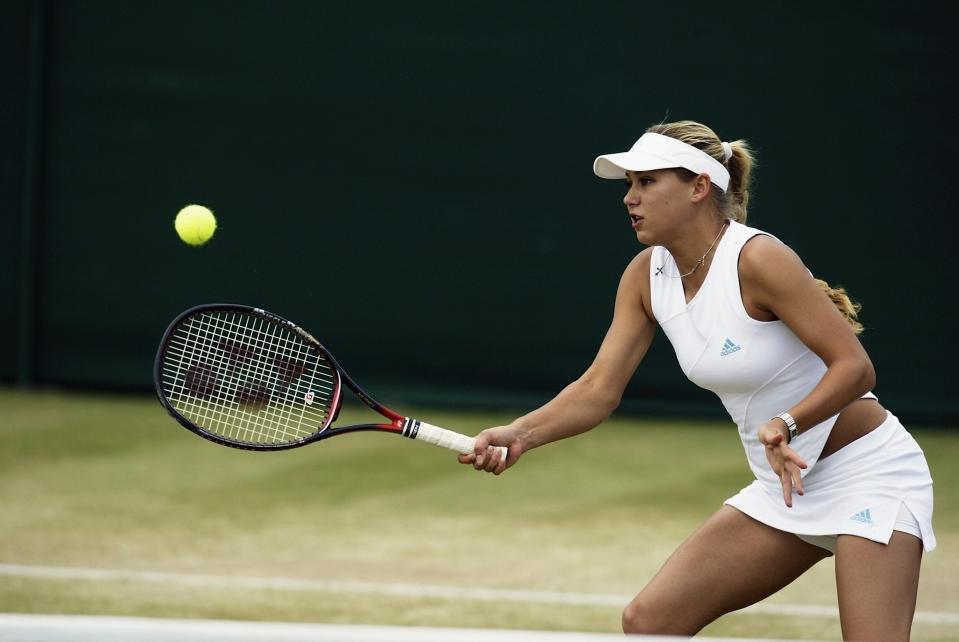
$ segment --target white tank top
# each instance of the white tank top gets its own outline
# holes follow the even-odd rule
[[[749,238],[765,232],[732,221],[717,247],[711,265],[701,288],[687,304],[679,270],[671,254],[662,246],[653,247],[650,269],[652,310],[655,318],[671,342],[683,371],[693,383],[717,394],[738,428],[750,466],[757,479],[778,489],[781,483],[769,466],[763,446],[758,439],[758,427],[807,396],[826,373],[826,365],[781,321],[759,321],[749,316],[742,301],[738,268],[740,252]],[[808,464],[803,476],[812,469],[836,420],[834,416],[813,427],[804,427],[803,432],[790,445]]]

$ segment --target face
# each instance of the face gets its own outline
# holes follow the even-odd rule
[[[640,242],[647,245],[664,244],[695,214],[692,205],[696,200],[696,181],[683,181],[677,172],[666,169],[640,172],[627,172],[626,182],[628,190],[624,198],[631,224]]]

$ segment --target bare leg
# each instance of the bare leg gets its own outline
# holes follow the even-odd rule
[[[648,585],[632,600],[623,613],[623,628],[626,633],[693,635],[721,615],[751,605],[786,586],[820,560],[829,555],[828,551],[804,542],[793,535],[769,527],[728,506],[723,506],[678,548]]]
[[[878,641],[908,641],[916,604],[922,549],[921,540],[909,534],[894,530],[888,546],[855,536],[843,535],[838,537],[836,551],[836,578],[843,638],[847,640]]]

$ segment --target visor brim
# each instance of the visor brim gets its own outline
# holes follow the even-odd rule
[[[594,160],[593,171],[598,177],[606,179],[625,179],[627,171],[649,171],[680,167],[676,163],[647,153],[623,152],[599,156]]]

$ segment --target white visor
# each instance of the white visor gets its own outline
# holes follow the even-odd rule
[[[671,137],[655,133],[646,133],[626,152],[602,155],[594,160],[593,171],[597,176],[607,179],[623,179],[626,175],[626,171],[646,171],[682,167],[695,173],[708,175],[711,181],[724,192],[727,190],[730,178],[728,170],[717,160],[695,147]]]

